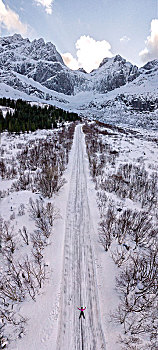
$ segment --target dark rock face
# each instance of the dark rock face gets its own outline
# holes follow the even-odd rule
[[[86,74],[88,73],[82,68],[79,68],[78,71]]]
[[[146,99],[148,98],[144,99],[139,97],[137,98],[133,98],[130,102],[130,104],[134,110],[141,111],[139,112],[147,111],[151,112],[157,109],[158,107],[158,99],[152,100]]]
[[[130,96],[122,94],[119,94],[116,99],[117,101],[121,101],[127,106],[132,108],[133,110],[141,112],[148,111],[146,112],[151,112],[157,109],[158,107],[158,98],[155,98],[151,99],[150,97],[146,96],[139,96],[141,95],[135,96]]]
[[[115,62],[120,62],[125,64],[126,62],[125,58],[124,60],[119,54],[115,56],[114,61]]]
[[[104,58],[100,64],[99,67],[100,68],[107,63],[108,63],[109,59],[110,58]]]
[[[157,68],[158,70],[158,60],[156,59],[154,60],[149,62],[142,67],[142,69],[147,70],[152,70],[153,68]]]
[[[52,89],[53,86],[53,90],[69,95],[72,95],[74,92],[74,82],[70,78],[65,72],[61,70],[62,71],[58,71],[56,75],[52,78],[51,79],[44,82],[44,84],[47,88]],[[52,80],[53,78],[53,82]]]

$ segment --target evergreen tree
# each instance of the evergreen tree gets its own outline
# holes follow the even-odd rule
[[[33,106],[29,103],[20,99],[16,101],[9,99],[4,98],[0,98],[0,104],[14,109],[14,114],[8,111],[5,118],[3,116],[1,111],[0,118],[0,130],[5,131],[3,130],[7,130],[10,132],[21,132],[19,131],[25,132],[25,131],[29,132],[29,130],[34,131],[38,129],[51,129],[53,125],[53,127],[57,127],[57,122],[62,123],[66,121],[71,121],[80,120],[80,117],[76,114],[71,112],[65,111],[59,108],[52,106],[44,106],[44,107],[33,105]]]

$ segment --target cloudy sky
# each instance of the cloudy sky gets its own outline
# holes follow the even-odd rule
[[[111,57],[118,53],[131,62],[141,67],[145,62],[153,59],[158,58],[158,0],[59,0],[0,0],[0,35],[3,36],[19,33],[24,37],[28,37],[31,39],[43,37],[47,41],[51,41],[56,45],[57,49],[62,55],[65,62],[70,68],[75,69],[82,67],[87,71],[97,68],[104,57]]]

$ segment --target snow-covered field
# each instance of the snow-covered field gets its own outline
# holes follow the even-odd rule
[[[29,334],[34,350],[37,339],[33,342],[35,332],[39,329],[40,342],[44,342],[45,337],[44,324],[48,325],[48,320],[50,316],[51,329],[53,321],[53,331],[57,319],[60,288],[60,281],[59,276],[61,275],[60,266],[62,271],[62,251],[61,247],[63,227],[64,205],[58,205],[58,198],[57,193],[65,182],[62,175],[68,161],[68,155],[71,145],[74,126],[68,123],[64,127],[57,130],[45,130],[21,135],[3,133],[1,136],[1,154],[0,169],[1,173],[0,188],[0,212],[1,216],[0,223],[1,227],[0,240],[1,245],[0,252],[0,263],[1,267],[0,276],[0,298],[1,306],[0,310],[1,326],[0,346],[5,348],[5,344],[13,350],[15,339],[15,349],[17,339],[21,339],[25,334]],[[58,235],[53,237],[54,227],[56,227]],[[25,337],[27,345],[25,349],[28,349],[29,339]],[[29,320],[33,320],[34,328]],[[66,201],[63,195],[62,203]],[[51,297],[51,304],[47,302]],[[36,322],[34,322],[33,316],[35,316]],[[44,320],[44,309],[46,318]],[[50,332],[53,337],[52,328]],[[17,346],[22,346],[17,342]],[[51,198],[47,196],[48,192]],[[41,323],[41,329],[38,327]]]
[[[47,227],[49,234],[41,238],[43,246],[42,253],[43,258],[44,276],[41,282],[41,286],[33,279],[34,296],[29,288],[30,295],[25,294],[24,300],[10,302],[14,309],[7,308],[7,316],[23,317],[23,323],[16,326],[7,322],[3,319],[1,331],[12,337],[12,342],[7,344],[7,350],[63,350],[76,349],[97,350],[101,349],[112,350],[130,349],[137,350],[156,349],[157,344],[156,335],[150,338],[151,328],[155,329],[157,316],[150,308],[143,311],[150,328],[145,324],[143,330],[139,333],[137,328],[137,339],[134,344],[135,335],[129,335],[129,325],[134,332],[134,326],[139,324],[138,313],[130,313],[127,324],[118,320],[124,312],[121,308],[124,301],[120,287],[116,281],[121,272],[123,282],[125,269],[129,267],[129,257],[145,257],[144,252],[148,252],[150,247],[145,247],[147,234],[150,238],[150,245],[154,246],[157,221],[157,197],[156,186],[158,167],[157,131],[148,132],[143,129],[135,130],[116,128],[106,125],[97,124],[93,122],[88,124],[88,134],[85,129],[86,143],[81,124],[77,125],[67,168],[64,172],[65,184],[48,199],[44,194],[47,189],[37,190],[38,186],[31,178],[39,181],[36,173],[40,170],[41,160],[45,153],[37,156],[41,146],[46,141],[56,140],[52,152],[60,153],[64,148],[66,144],[59,148],[58,137],[53,131],[39,131],[31,134],[10,135],[3,133],[1,137],[1,159],[5,159],[6,173],[1,164],[1,190],[0,213],[5,222],[10,222],[8,231],[12,238],[8,241],[16,245],[12,256],[16,272],[14,274],[16,290],[19,298],[19,290],[16,282],[22,280],[21,275],[22,271],[18,269],[18,263],[26,262],[26,255],[32,260],[32,235],[39,230],[39,220],[38,216],[31,215],[29,197],[33,199],[33,207],[44,213],[45,225],[51,220],[50,212],[45,209],[50,202],[53,207],[53,214],[55,219],[52,226]],[[147,230],[143,235],[137,242],[132,229],[129,235],[127,225],[125,231],[121,225],[124,221],[122,214],[127,210],[143,213],[145,224],[149,221]],[[137,289],[132,290],[128,301],[130,306],[136,292],[140,291],[142,287],[148,287],[151,299],[145,294],[146,303],[153,302],[152,297],[155,293],[145,281],[139,271]],[[25,174],[29,172],[29,183],[24,179],[13,187],[12,183],[19,180],[20,168]],[[79,310],[81,306],[86,307],[84,319],[79,320]],[[7,251],[1,258],[1,269],[6,261],[9,247],[6,243]],[[26,238],[23,226],[27,228],[29,244],[25,242]],[[35,160],[30,160],[31,149],[36,150],[34,154]],[[120,184],[118,176],[123,176],[125,181]],[[23,161],[17,154],[23,151]],[[128,168],[127,164],[132,164],[132,174]],[[126,343],[119,343],[120,335]],[[65,139],[63,132],[60,137],[60,141]],[[109,242],[104,232],[109,232]],[[26,146],[29,150],[25,159]],[[18,173],[13,169],[18,167]],[[141,275],[143,281],[138,281]],[[6,344],[4,338],[1,344]],[[137,175],[140,180],[137,184]],[[9,267],[5,265],[6,272]],[[37,167],[33,161],[37,161]],[[123,334],[126,328],[127,334]],[[133,187],[129,186],[130,181]],[[52,158],[50,153],[50,163]]]
[[[106,276],[105,264],[106,260],[111,270],[108,280],[108,282],[104,276],[102,285],[103,305],[107,304],[106,297],[109,293],[103,294],[107,289],[107,285],[110,287],[111,297],[110,301],[112,305],[119,296],[119,300],[112,309],[112,323],[109,322],[114,332],[114,327],[113,322],[117,324],[120,328],[116,327],[115,340],[115,344],[112,345],[108,330],[108,321],[105,327],[105,339],[110,341],[107,345],[107,349],[113,349],[120,345],[122,349],[156,349],[158,344],[157,331],[158,314],[157,313],[157,270],[158,266],[157,241],[158,197],[158,157],[157,136],[155,132],[153,138],[148,136],[149,133],[124,129],[108,126],[98,123],[93,122],[87,124],[84,130],[86,137],[87,150],[92,175],[97,193],[97,199],[100,215],[100,222],[98,228],[100,242],[103,246],[105,251],[105,259],[101,265]],[[113,285],[108,284],[112,275]],[[116,344],[118,338],[122,345]]]

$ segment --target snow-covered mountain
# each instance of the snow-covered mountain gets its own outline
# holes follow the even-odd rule
[[[17,89],[22,90],[30,94],[34,91],[30,90],[29,86],[26,87],[26,81],[23,83],[21,76],[25,76],[31,78],[35,81],[56,91],[66,93],[64,94],[69,94],[73,93],[73,88],[71,80],[69,76],[69,69],[65,65],[60,54],[57,51],[54,45],[49,42],[45,44],[44,39],[34,40],[30,43],[29,39],[24,39],[19,35],[16,34],[10,37],[0,38],[0,59],[1,81]]]
[[[61,56],[54,45],[50,42],[45,43],[43,39],[34,40],[24,39],[18,33],[12,36],[0,38],[0,96],[4,96],[14,98],[22,98],[34,101],[46,101],[66,109],[71,109],[80,113],[100,117],[114,114],[120,111],[124,113],[134,111],[148,111],[152,112],[158,108],[158,59],[150,62],[140,69],[136,66],[127,61],[119,55],[111,58],[104,58],[98,69],[94,70],[90,73],[86,73],[82,68],[77,71],[71,70],[65,65]]]
[[[72,71],[65,65],[61,56],[57,51],[54,45],[49,42],[45,43],[43,39],[35,40],[31,42],[27,39],[23,39],[20,35],[16,34],[12,36],[3,38],[0,39],[0,61],[1,81],[15,88],[21,89],[22,88],[26,89],[21,81],[21,76],[25,76],[28,78],[32,78],[33,80],[50,89],[68,95],[72,95],[82,91],[93,91],[103,93],[114,89],[125,84],[138,76],[138,68],[130,63],[118,55],[116,57],[108,59],[104,59],[100,65],[99,69],[95,70],[89,74],[85,73],[81,68],[79,71]],[[27,90],[27,93],[32,91]]]

